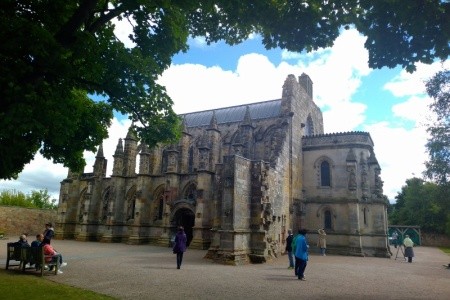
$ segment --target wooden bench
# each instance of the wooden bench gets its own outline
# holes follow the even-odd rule
[[[53,258],[53,256],[45,255],[42,247],[23,247],[16,243],[7,243],[7,255],[6,270],[11,266],[17,266],[24,272],[29,269],[33,269],[40,272],[40,274],[42,277],[47,266],[50,270],[53,266],[53,271],[55,275],[58,274],[58,270],[60,269],[59,259],[56,259],[56,261],[46,262],[46,259]],[[18,264],[12,265],[11,262],[12,261],[20,262]],[[26,267],[27,264],[34,265],[34,267]]]
[[[15,243],[7,243],[7,254],[6,269],[7,269],[11,266],[17,266],[21,267],[23,259],[22,254],[22,249],[21,245],[18,244],[14,242]],[[19,263],[11,264],[11,261],[17,262]]]

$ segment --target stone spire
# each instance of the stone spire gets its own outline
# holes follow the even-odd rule
[[[246,106],[246,110],[243,121],[242,120],[241,126],[252,126],[252,121],[250,113],[250,109],[248,105]]]
[[[120,137],[116,148],[115,153],[113,156],[114,157],[113,170],[113,176],[119,176],[123,175],[124,154],[124,150],[122,140]]]
[[[104,156],[103,151],[103,146],[104,145],[100,144],[99,147],[97,154],[95,158],[94,167],[93,169],[95,176],[100,177],[105,177],[106,175],[107,161]]]
[[[100,144],[98,150],[96,157],[97,158],[104,158],[103,148],[103,144]]]
[[[132,124],[129,128],[125,140],[132,140],[136,141],[138,140],[133,130],[134,125]]]
[[[186,120],[186,116],[184,116],[182,120],[181,126],[181,130],[183,134],[189,134],[189,132],[187,126]]]
[[[213,113],[213,114],[210,121],[209,128],[208,128],[209,130],[213,129],[214,130],[218,130],[218,126],[216,117],[215,112],[214,110]]]
[[[122,155],[124,154],[123,145],[122,138],[119,138],[118,145],[117,143],[116,150],[114,156],[118,155]]]

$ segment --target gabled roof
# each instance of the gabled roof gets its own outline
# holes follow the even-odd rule
[[[186,126],[191,127],[206,126],[210,125],[211,120],[214,114],[218,124],[241,122],[243,121],[248,107],[251,120],[255,120],[278,117],[281,113],[281,99],[248,104],[203,111],[199,112],[194,112],[180,115],[180,117],[184,118]]]

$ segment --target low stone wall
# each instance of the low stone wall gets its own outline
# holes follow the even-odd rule
[[[20,234],[25,233],[29,234],[29,241],[34,241],[36,233],[42,233],[45,229],[45,223],[50,222],[54,224],[57,219],[57,210],[39,209],[27,208],[11,206],[0,206],[0,231],[3,231],[6,237],[13,240],[18,240]]]
[[[422,232],[421,237],[421,242],[423,246],[427,246],[446,247],[450,247],[450,237],[446,235],[443,234],[425,233]]]

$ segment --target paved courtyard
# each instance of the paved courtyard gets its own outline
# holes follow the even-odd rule
[[[287,269],[288,259],[285,255],[264,264],[239,266],[228,266],[216,264],[203,258],[205,250],[187,250],[181,270],[176,269],[176,259],[170,248],[142,245],[112,244],[63,240],[54,240],[54,247],[61,252],[68,266],[63,269],[64,273],[56,276],[49,273],[45,274],[46,279],[73,286],[80,287],[122,299],[290,299],[450,299],[450,271],[441,265],[450,263],[450,256],[436,248],[428,247],[415,247],[416,257],[411,265],[402,258],[392,259],[367,257],[325,256],[311,255],[305,274],[307,281],[297,280],[292,271]],[[4,250],[0,254],[0,267],[5,268],[6,256],[6,243],[12,240],[0,240],[0,245]],[[33,272],[29,270],[25,276],[32,276]]]

